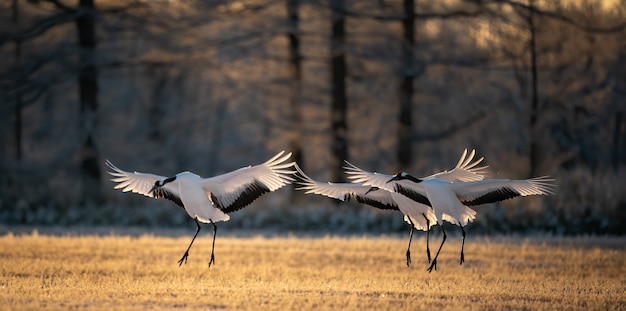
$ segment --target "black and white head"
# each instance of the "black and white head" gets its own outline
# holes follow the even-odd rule
[[[176,180],[176,176],[172,176],[174,177],[170,177],[163,180],[157,180],[154,185],[150,191],[150,193],[152,193],[162,187],[166,184]]]
[[[396,174],[389,180],[387,182],[397,181],[404,180],[409,180],[414,182],[417,183],[421,182],[422,180],[411,175],[403,171]]]

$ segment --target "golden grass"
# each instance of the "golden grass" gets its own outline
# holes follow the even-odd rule
[[[190,253],[188,264],[178,268],[177,262],[191,237],[127,236],[49,236],[36,234],[20,235],[10,234],[0,237],[0,310],[63,309],[125,310],[130,309],[216,309],[295,310],[351,309],[414,310],[418,309],[507,310],[574,309],[587,310],[626,310],[626,251],[623,238],[546,238],[519,239],[467,237],[465,265],[458,265],[460,243],[456,237],[450,237],[440,256],[439,271],[428,274],[424,249],[425,239],[421,237],[413,240],[413,266],[406,268],[404,254],[407,240],[397,237],[334,237],[312,238],[282,237],[271,238],[255,237],[247,238],[217,237],[215,266],[207,268],[210,252],[210,235],[203,231]]]

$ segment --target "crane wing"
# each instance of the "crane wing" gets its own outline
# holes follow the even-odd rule
[[[427,205],[431,205],[427,197],[425,190],[418,184],[412,182],[403,180],[390,182],[388,181],[394,176],[373,172],[369,172],[361,169],[345,160],[346,166],[344,166],[345,172],[352,182],[381,188],[386,190],[400,193],[412,199],[417,202]],[[483,161],[484,157],[474,160],[476,150],[472,150],[468,155],[468,150],[465,149],[455,167],[449,171],[445,171],[428,176],[420,179],[437,179],[452,182],[460,182],[482,180],[486,175],[488,166],[476,167]]]
[[[135,172],[127,172],[120,169],[108,160],[104,162],[112,171],[107,172],[114,177],[110,180],[117,183],[118,183],[113,189],[120,189],[124,192],[131,192],[155,198],[164,198],[172,201],[183,208],[182,202],[178,193],[178,189],[170,184],[161,187],[152,193],[149,192],[155,184],[155,182],[164,180],[166,177],[154,174]]]
[[[318,194],[345,201],[355,198],[357,202],[375,207],[381,209],[387,209],[400,210],[405,216],[405,220],[410,223],[412,222],[414,227],[419,230],[426,230],[437,223],[437,219],[431,208],[425,205],[419,203],[401,194],[395,192],[391,192],[380,188],[353,183],[327,183],[316,181],[311,178],[302,171],[296,163],[297,175],[299,179],[297,182],[300,186],[297,190],[305,190],[307,194]]]
[[[504,200],[520,196],[539,195],[545,195],[554,194],[555,186],[554,184],[555,180],[547,176],[523,180],[494,179],[450,184],[450,188],[464,205],[469,206],[498,202]]]
[[[361,169],[345,160],[346,166],[344,166],[345,172],[350,180],[354,183],[359,183],[363,185],[380,188],[392,192],[400,193],[408,197],[417,202],[430,206],[430,203],[426,195],[425,189],[418,184],[407,180],[389,181],[395,176],[373,172],[369,172]]]
[[[392,184],[387,182],[394,176],[385,174],[374,172],[365,171],[345,160],[346,165],[344,166],[344,170],[348,178],[351,182],[361,184],[365,186],[369,186],[376,187],[390,191],[394,191]]]
[[[488,173],[488,166],[484,166],[476,167],[484,160],[484,156],[472,162],[475,155],[475,151],[474,149],[468,154],[468,150],[465,149],[460,158],[456,166],[452,170],[440,172],[420,179],[430,179],[435,178],[446,181],[455,182],[462,182],[479,180],[483,180]]]
[[[284,151],[282,151],[262,164],[246,167],[224,174],[204,179],[201,181],[202,186],[215,205],[225,213],[230,213],[238,210],[248,205],[265,193],[274,191],[290,183],[294,180],[292,176],[295,172],[289,169],[296,163],[292,162],[285,162],[290,158],[291,153],[284,154]]]
[[[348,201],[352,198],[356,198],[357,202],[375,207],[381,209],[389,209],[398,210],[398,205],[392,198],[390,192],[383,190],[377,191],[377,189],[371,187],[353,183],[326,183],[314,180],[304,173],[296,163],[298,182],[299,186],[296,190],[303,190],[307,194],[316,194],[325,196],[343,201]]]

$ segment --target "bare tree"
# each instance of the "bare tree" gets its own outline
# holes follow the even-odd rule
[[[404,170],[411,164],[412,156],[412,139],[411,135],[412,121],[412,103],[414,91],[413,83],[416,76],[416,69],[413,51],[415,44],[415,0],[404,0],[404,17],[402,21],[403,29],[402,51],[403,55],[403,66],[400,91],[399,90],[400,99],[399,101],[397,143],[397,158],[399,166],[398,170]]]
[[[331,108],[332,152],[331,179],[338,182],[346,180],[343,174],[343,161],[348,159],[347,120],[347,112],[348,106],[346,92],[346,77],[347,73],[345,55],[345,4],[343,0],[330,0],[332,14],[331,47],[330,56],[331,54]]]
[[[299,20],[299,0],[286,0],[288,20],[287,31],[287,35],[289,50],[289,54],[288,65],[290,98],[291,118],[291,129],[289,139],[290,148],[293,153],[295,161],[302,166],[304,162],[304,156],[302,150],[301,139],[301,118],[300,105],[302,82],[302,59],[300,49],[300,39],[298,34]]]
[[[400,61],[399,80],[397,92],[398,107],[395,120],[396,132],[395,159],[399,170],[405,169],[411,165],[414,159],[412,147],[415,142],[422,140],[443,139],[465,127],[468,122],[463,121],[437,133],[431,134],[422,133],[415,134],[413,115],[416,106],[414,101],[415,93],[415,80],[421,76],[430,65],[436,66],[449,61],[451,66],[455,66],[455,59],[444,60],[439,63],[429,63],[425,61],[420,62],[416,58],[415,52],[417,47],[416,40],[416,21],[426,21],[481,17],[483,13],[479,6],[473,4],[459,5],[443,10],[418,10],[415,0],[404,0],[401,7],[389,10],[393,5],[380,2],[379,7],[383,8],[381,13],[363,12],[336,6],[335,10],[345,12],[346,16],[356,19],[365,23],[372,20],[379,22],[400,23],[402,31],[399,57]],[[379,61],[398,65],[382,57]],[[423,46],[428,50],[428,41]],[[433,51],[425,51],[425,55]],[[464,59],[467,63],[472,61]],[[478,119],[472,115],[473,120]],[[440,54],[435,58],[441,58]]]
[[[621,166],[626,164],[626,109],[623,104],[623,99],[626,94],[626,42],[621,39],[621,45],[618,54],[615,68],[612,100],[615,107],[617,107],[614,117],[613,143],[612,154],[612,159],[613,169],[616,170]],[[626,37],[624,34],[622,38]]]
[[[15,151],[15,156],[16,160],[20,160],[22,157],[22,105],[23,107],[21,91],[19,89],[20,80],[15,80],[14,88],[18,91],[15,92],[15,107],[14,112],[15,116],[14,127]],[[19,6],[17,0],[12,0],[12,17],[11,19],[13,23],[17,23],[19,16]],[[21,62],[21,42],[15,42],[15,63],[19,65]]]
[[[527,15],[526,20],[529,32],[529,48],[530,61],[531,83],[531,94],[530,117],[530,122],[529,126],[530,130],[529,164],[530,168],[529,176],[536,176],[537,172],[539,157],[538,145],[536,140],[537,130],[536,128],[539,105],[538,86],[537,55],[538,53],[536,45],[536,28],[534,14],[534,0],[529,0],[530,9]]]
[[[76,25],[78,36],[78,43],[80,48],[79,63],[79,88],[81,127],[84,137],[84,141],[81,149],[79,155],[81,165],[83,186],[83,199],[92,199],[98,201],[100,200],[101,179],[99,166],[100,160],[94,140],[93,133],[97,125],[98,95],[99,88],[98,83],[98,69],[95,62],[96,39],[95,28],[95,11],[94,0],[80,0],[78,10],[83,12],[76,20]]]
[[[2,79],[12,80],[13,84],[3,84],[11,88],[5,93],[12,94],[15,101],[14,116],[14,133],[16,148],[15,155],[18,160],[24,156],[22,149],[23,133],[22,110],[27,106],[34,103],[54,85],[72,76],[77,77],[79,105],[78,109],[80,117],[77,121],[81,139],[80,146],[76,152],[80,167],[82,187],[82,200],[100,200],[100,158],[96,149],[97,143],[94,137],[94,132],[97,127],[98,95],[98,65],[96,61],[96,20],[101,12],[97,10],[94,0],[80,0],[75,8],[57,0],[29,1],[23,6],[31,12],[43,8],[49,15],[34,21],[29,27],[18,27],[0,35],[0,48],[11,41],[15,44],[15,62],[10,69],[1,74]],[[55,49],[38,51],[32,47],[28,50],[29,59],[23,59],[22,52],[32,42],[37,42],[39,38],[45,38],[57,28],[73,21],[77,35],[77,49],[71,48],[62,41],[56,41],[60,44]],[[12,21],[17,23],[20,10],[19,1],[12,1]],[[115,8],[106,13],[119,12],[124,8]],[[72,54],[79,50],[76,58]],[[72,62],[75,58],[77,63]],[[28,18],[28,14],[23,15]]]
[[[514,73],[516,75],[521,97],[528,101],[528,142],[529,176],[536,176],[545,161],[545,145],[540,142],[545,140],[545,121],[540,122],[540,116],[546,115],[546,110],[554,109],[548,105],[560,102],[559,98],[564,96],[563,91],[553,93],[549,90],[551,84],[561,90],[580,83],[580,77],[593,77],[593,69],[594,57],[592,52],[585,52],[574,56],[568,55],[569,62],[556,63],[549,58],[555,59],[554,55],[559,55],[564,38],[549,30],[556,30],[560,26],[571,31],[576,31],[581,35],[576,37],[589,44],[588,51],[592,51],[596,40],[594,36],[616,34],[626,29],[626,23],[618,23],[612,26],[602,27],[586,23],[579,18],[571,17],[575,12],[568,12],[538,6],[535,0],[528,0],[524,2],[511,0],[483,1],[484,6],[490,3],[512,8],[521,22],[517,24],[504,14],[496,12],[502,22],[517,25],[522,39],[525,43],[523,51],[516,51],[514,47],[503,46],[503,51],[511,60]],[[598,155],[596,150],[587,141],[592,135],[574,135],[579,142],[578,153],[590,167],[595,167]],[[577,88],[576,97],[585,96],[600,92],[608,83],[609,75],[599,81],[592,81],[583,88]],[[582,123],[580,119],[589,114],[589,110],[582,105],[574,105],[568,109],[574,111],[574,122]],[[574,77],[570,72],[579,67],[578,77]],[[540,83],[540,78],[549,81]],[[619,115],[614,122],[619,124]],[[588,3],[592,7],[600,4]],[[539,40],[548,36],[550,40]],[[547,89],[540,93],[540,87]],[[578,125],[566,125],[574,128]]]

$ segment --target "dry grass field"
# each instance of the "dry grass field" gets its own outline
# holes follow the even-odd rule
[[[458,237],[450,236],[440,256],[438,271],[428,274],[424,248],[426,239],[421,235],[413,241],[413,266],[406,268],[404,254],[406,243],[405,237],[325,237],[313,238],[291,237],[218,237],[216,244],[216,265],[207,269],[211,242],[209,230],[205,230],[190,252],[188,264],[178,267],[177,262],[189,241],[190,236],[170,237],[143,235],[138,237],[119,235],[79,235],[7,234],[0,237],[0,310],[60,309],[65,310],[193,309],[318,310],[328,309],[431,310],[626,310],[626,247],[624,238],[556,238],[552,237],[514,238],[467,237],[466,262],[462,267],[458,264],[460,243]]]

